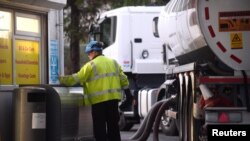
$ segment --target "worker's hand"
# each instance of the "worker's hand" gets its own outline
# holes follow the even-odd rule
[[[125,99],[122,100],[120,106],[119,104],[119,108],[121,111],[125,111],[130,109],[134,106],[135,102],[134,96],[132,95],[130,89],[128,88],[126,89],[124,89]]]
[[[59,84],[60,82],[61,84],[63,80],[63,76],[62,75],[58,75]]]
[[[76,84],[75,80],[74,82],[74,77],[71,75],[63,75],[65,76],[59,75],[61,76],[58,76],[59,83],[66,86],[72,86]]]

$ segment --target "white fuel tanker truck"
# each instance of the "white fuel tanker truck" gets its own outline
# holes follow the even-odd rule
[[[153,104],[164,99],[175,98],[175,104],[168,107],[162,116],[160,124],[162,131],[167,135],[175,135],[179,134],[181,140],[195,141],[207,139],[206,126],[212,124],[224,125],[235,124],[239,125],[250,124],[249,103],[250,61],[250,39],[250,0],[171,0],[165,7],[124,7],[112,10],[102,13],[98,21],[98,25],[91,30],[95,39],[103,41],[105,45],[104,54],[117,60],[121,65],[124,71],[128,76],[131,84],[130,88],[134,91],[134,95],[138,105],[130,111],[123,111],[121,118],[121,130],[128,130],[142,118],[146,116]],[[152,26],[155,25],[154,31],[152,34]]]
[[[175,104],[167,108],[161,119],[161,126],[163,131],[168,135],[179,134],[181,141],[203,141],[209,139],[206,137],[211,137],[209,140],[213,140],[211,132],[211,129],[222,130],[226,132],[230,130],[238,132],[239,130],[246,131],[248,127],[242,129],[243,125],[250,124],[250,105],[249,101],[250,89],[250,0],[171,0],[162,10],[159,17],[155,22],[156,23],[155,34],[159,36],[163,44],[166,68],[166,77],[165,81],[158,90],[156,99],[159,100],[169,98],[176,98]],[[169,53],[174,54],[175,57],[168,57]]]

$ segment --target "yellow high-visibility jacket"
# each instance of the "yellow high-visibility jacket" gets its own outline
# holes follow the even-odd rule
[[[79,83],[83,86],[84,90],[84,104],[86,105],[90,105],[110,100],[115,100],[113,99],[121,100],[121,90],[127,88],[128,88],[129,83],[127,77],[123,72],[120,65],[114,60],[106,57],[104,56],[97,56],[97,57],[87,63],[76,73],[71,75],[65,76],[59,78],[60,83],[69,86],[75,85],[75,84]]]

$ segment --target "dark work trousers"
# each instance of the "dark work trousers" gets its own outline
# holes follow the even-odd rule
[[[112,100],[108,101],[92,105],[92,114],[93,122],[94,134],[96,141],[121,141],[120,132],[118,123],[119,121],[118,100]]]

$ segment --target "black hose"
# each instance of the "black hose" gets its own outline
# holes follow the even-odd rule
[[[125,141],[145,141],[149,136],[150,132],[152,129],[152,128],[155,118],[156,115],[158,110],[160,107],[164,102],[165,101],[160,101],[156,103],[151,107],[151,108],[149,112],[145,118],[144,119],[139,128],[134,135],[133,135],[127,140],[122,140]]]
[[[165,101],[160,101],[159,108],[157,105],[157,107],[153,109],[151,108],[152,110],[150,114],[149,115],[148,113],[149,117],[147,120],[145,130],[144,128],[142,135],[136,140],[141,141],[146,141],[149,136],[151,131],[152,131],[152,127],[153,127],[156,115],[158,111],[158,110],[164,102]]]
[[[161,118],[163,114],[167,108],[168,107],[171,105],[173,105],[175,101],[176,97],[172,98],[174,97],[171,97],[169,98],[163,103],[159,109],[159,111],[158,111],[156,116],[154,125],[153,130],[153,141],[159,141],[158,133],[159,129],[159,125],[160,125]]]
[[[151,118],[153,118],[153,114],[156,113],[157,109],[158,110],[163,102],[160,101],[160,102],[155,103],[152,107],[147,115],[144,119],[141,125],[135,134],[131,137],[129,138],[133,140],[138,140],[142,135],[146,128],[148,128],[149,125],[148,125],[151,120],[151,122],[155,120]],[[154,110],[155,112],[153,112]]]

